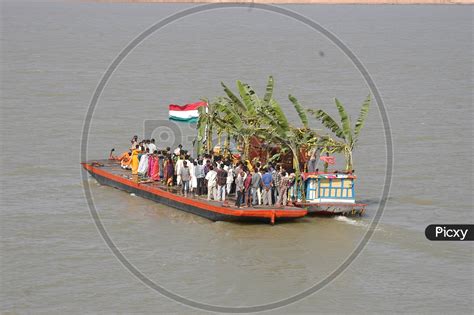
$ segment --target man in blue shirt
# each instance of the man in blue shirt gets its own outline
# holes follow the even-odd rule
[[[269,168],[265,168],[265,173],[262,177],[263,196],[262,197],[263,201],[263,205],[273,206],[272,205],[272,196],[271,192],[272,180],[272,174]]]

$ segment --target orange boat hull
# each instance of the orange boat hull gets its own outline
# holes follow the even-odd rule
[[[286,220],[304,217],[307,213],[306,209],[293,207],[279,208],[275,207],[257,208],[237,208],[200,198],[188,197],[171,192],[161,185],[153,183],[141,183],[136,181],[125,175],[116,162],[106,160],[102,161],[86,162],[80,164],[101,184],[117,188],[160,203],[216,221],[266,221],[273,224],[278,220]]]

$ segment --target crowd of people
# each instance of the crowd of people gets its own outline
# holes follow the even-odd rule
[[[227,203],[229,195],[235,198],[235,207],[254,207],[259,205],[270,206],[286,206],[294,184],[295,175],[287,173],[280,165],[267,164],[263,165],[258,161],[251,162],[247,160],[243,161],[237,158],[225,158],[218,154],[205,154],[194,158],[180,145],[172,152],[170,147],[163,149],[158,149],[153,139],[139,141],[136,135],[131,140],[131,149],[119,156],[114,156],[112,150],[109,158],[119,161],[123,169],[131,170],[132,174],[143,180],[162,182],[165,186],[177,186],[184,195],[192,194],[194,196],[207,196],[207,200],[213,200]]]

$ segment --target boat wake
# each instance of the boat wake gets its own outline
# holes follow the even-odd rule
[[[361,219],[354,219],[344,216],[336,216],[335,219],[337,221],[343,222],[347,224],[355,226],[364,228],[365,229],[369,229],[371,223],[372,222]],[[385,229],[378,225],[375,229],[375,231],[384,232]]]
[[[344,222],[348,224],[356,226],[367,227],[368,225],[367,223],[361,220],[351,219],[353,218],[349,218],[346,216],[344,216],[340,215],[342,216],[337,216],[336,215],[335,220],[342,222]]]

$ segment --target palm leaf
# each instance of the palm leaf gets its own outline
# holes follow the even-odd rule
[[[295,97],[290,94],[288,97],[289,99],[293,104],[296,110],[305,129],[308,129],[308,118],[304,109]]]
[[[338,108],[339,114],[341,118],[342,130],[343,128],[344,136],[346,142],[351,143],[352,141],[352,136],[351,123],[350,118],[341,102],[336,98],[335,99],[336,107]]]
[[[331,130],[336,136],[342,139],[345,139],[344,133],[343,131],[336,121],[328,114],[324,111],[320,109],[315,111],[308,108],[308,112],[312,114],[317,119],[327,128]]]
[[[369,109],[371,102],[371,95],[369,94],[363,103],[361,107],[361,110],[357,121],[355,125],[354,132],[356,138],[358,137],[360,132],[364,125],[367,116],[369,111]]]

